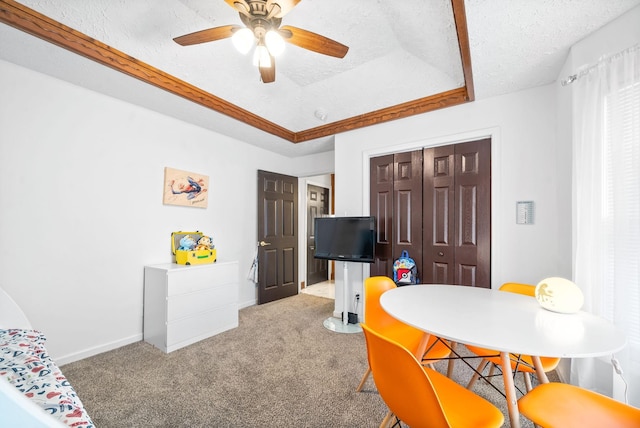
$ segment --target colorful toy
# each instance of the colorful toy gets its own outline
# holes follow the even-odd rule
[[[171,246],[172,252],[175,256],[176,263],[180,265],[198,265],[210,263],[214,263],[217,259],[217,251],[212,243],[211,237],[203,235],[201,231],[196,231],[188,232],[180,231],[171,233]]]
[[[189,235],[184,235],[180,240],[180,245],[178,249],[179,250],[184,250],[189,251],[195,248],[197,244],[194,238]]]
[[[197,250],[209,250],[213,248],[214,248],[214,246],[210,237],[204,235],[198,240],[197,245],[195,248]]]

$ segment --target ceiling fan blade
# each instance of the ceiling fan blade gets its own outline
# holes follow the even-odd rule
[[[289,26],[282,26],[279,32],[286,42],[296,45],[302,48],[326,55],[339,58],[343,58],[348,51],[348,47],[340,43],[328,38],[312,32],[295,27]]]
[[[262,82],[265,83],[271,83],[275,81],[275,59],[272,55],[271,58],[271,66],[269,67],[259,67]]]
[[[266,10],[272,10],[272,7],[276,7],[276,11],[273,15],[278,18],[282,18],[285,15],[298,4],[302,0],[267,0]],[[277,11],[278,7],[280,11]]]
[[[235,31],[242,28],[242,27],[235,25],[229,25],[225,26],[221,26],[199,31],[174,38],[173,40],[180,45],[185,46],[197,44],[214,41],[231,37]]]

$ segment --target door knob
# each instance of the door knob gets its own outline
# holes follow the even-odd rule
[[[443,252],[439,252],[438,255],[442,257],[443,255],[444,257],[444,253]]]
[[[259,244],[262,247],[269,245],[270,245],[272,244],[264,241],[260,241]]]

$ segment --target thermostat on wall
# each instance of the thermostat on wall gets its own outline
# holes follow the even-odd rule
[[[518,224],[534,224],[534,201],[519,201],[515,204],[517,205],[516,222]]]

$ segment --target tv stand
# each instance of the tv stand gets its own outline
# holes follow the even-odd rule
[[[344,261],[343,264],[343,303],[342,320],[332,317],[327,318],[323,323],[324,327],[332,331],[342,333],[360,333],[362,330],[359,324],[348,324],[348,298],[349,294],[348,283],[348,262]]]

